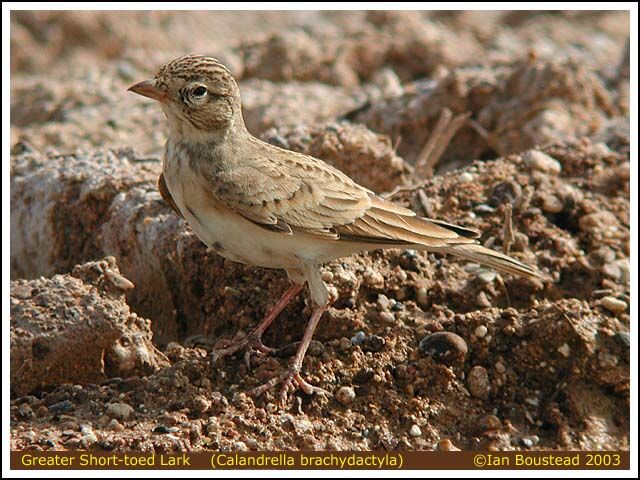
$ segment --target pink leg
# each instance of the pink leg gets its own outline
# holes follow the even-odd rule
[[[212,362],[214,363],[220,358],[231,355],[242,349],[246,349],[245,356],[245,362],[249,369],[250,363],[249,363],[251,351],[254,350],[263,353],[268,353],[274,351],[262,343],[261,338],[263,334],[270,325],[290,302],[302,289],[304,285],[298,284],[292,284],[277,303],[268,313],[265,317],[255,328],[241,340],[237,342],[219,349],[214,349],[212,356]]]
[[[286,371],[270,380],[264,384],[249,391],[247,394],[251,396],[258,396],[282,382],[282,387],[280,393],[280,401],[282,405],[286,405],[287,396],[290,389],[294,387],[294,383],[307,394],[325,394],[329,393],[318,387],[312,385],[303,379],[300,373],[305,355],[316,328],[327,306],[323,306],[315,309],[306,327],[302,340],[291,365]]]

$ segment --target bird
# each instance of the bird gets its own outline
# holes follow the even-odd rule
[[[247,364],[251,354],[269,354],[275,350],[262,344],[262,335],[292,299],[307,285],[313,309],[296,353],[288,367],[265,383],[248,391],[247,395],[258,396],[280,384],[280,402],[284,405],[290,392],[298,388],[307,394],[328,394],[325,390],[306,381],[301,374],[304,358],[314,333],[329,302],[328,288],[322,278],[320,267],[326,262],[366,251],[391,248],[408,248],[452,255],[487,266],[504,273],[534,278],[541,277],[537,270],[513,258],[480,245],[478,231],[418,215],[409,209],[396,205],[357,183],[341,171],[314,157],[281,148],[258,139],[247,130],[242,114],[240,90],[229,69],[215,58],[201,55],[186,55],[164,64],[154,78],[131,85],[128,90],[158,102],[168,122],[169,129],[158,186],[161,196],[207,246],[225,258],[252,266],[285,270],[291,283],[282,297],[255,328],[240,340],[217,345],[212,354],[213,361],[243,351]]]

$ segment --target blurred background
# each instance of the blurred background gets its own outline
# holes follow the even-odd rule
[[[339,118],[379,100],[397,97],[414,90],[424,91],[454,71],[483,70],[473,93],[454,95],[450,87],[444,100],[453,111],[472,110],[472,119],[484,104],[486,93],[477,84],[494,82],[500,68],[532,56],[541,61],[572,62],[617,87],[625,66],[625,43],[629,34],[628,12],[470,11],[405,12],[381,11],[247,11],[243,12],[181,11],[54,11],[13,11],[11,17],[12,144],[22,137],[40,148],[70,149],[100,145],[130,145],[150,155],[161,152],[165,129],[159,109],[125,91],[130,84],[152,76],[163,63],[187,53],[210,54],[224,61],[241,83],[246,118],[250,130],[257,135],[271,127],[315,123]],[[391,136],[406,160],[414,162],[425,136],[375,119],[351,116],[347,118]],[[475,148],[445,152],[445,157],[459,159],[465,156],[493,156],[513,150],[508,146],[479,147],[476,133],[460,132]],[[628,101],[624,89],[612,100],[625,109]],[[491,134],[492,125],[478,119]]]

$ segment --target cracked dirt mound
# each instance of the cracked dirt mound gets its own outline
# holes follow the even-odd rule
[[[165,451],[216,449],[629,449],[630,191],[628,16],[623,12],[572,13],[560,12],[227,12],[223,13],[173,12],[16,12],[12,15],[11,156],[11,220],[12,448]],[[508,277],[451,258],[409,250],[376,251],[333,262],[322,269],[334,302],[324,316],[302,370],[307,379],[332,393],[328,399],[295,393],[286,409],[278,409],[274,393],[253,400],[244,394],[286,365],[310,313],[304,294],[291,303],[265,335],[265,343],[279,348],[272,357],[254,357],[248,370],[240,355],[211,364],[210,351],[217,339],[246,334],[287,287],[286,274],[228,262],[207,249],[161,199],[156,188],[166,127],[159,108],[124,91],[169,59],[193,51],[218,55],[239,78],[248,129],[271,143],[323,158],[362,184],[421,214],[481,230],[483,243],[537,267],[548,279],[540,282]],[[414,167],[444,108],[470,116],[441,154],[433,178],[415,176]],[[514,236],[505,238],[504,224],[510,210]]]

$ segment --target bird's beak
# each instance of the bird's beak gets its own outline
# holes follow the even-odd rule
[[[138,94],[164,103],[167,99],[166,93],[158,88],[155,80],[148,80],[137,83],[128,88],[128,90]]]

